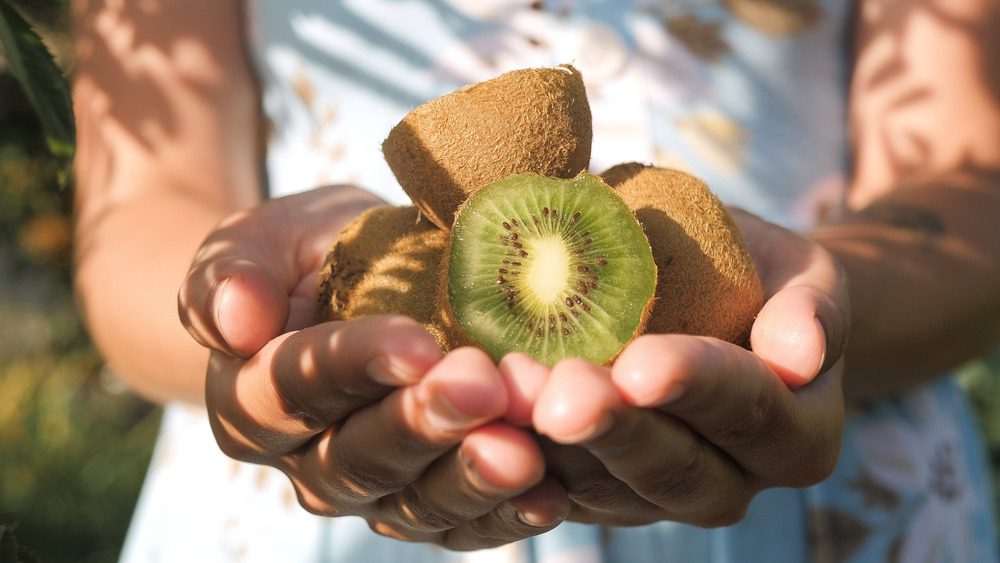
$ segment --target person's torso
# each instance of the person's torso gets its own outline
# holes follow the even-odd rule
[[[594,132],[591,172],[598,173],[619,162],[636,161],[683,169],[703,178],[722,199],[789,227],[802,228],[835,213],[842,204],[848,158],[846,148],[847,33],[852,3],[844,0],[625,0],[441,0],[432,2],[387,0],[305,0],[287,2],[256,0],[250,37],[263,84],[266,112],[272,124],[267,165],[272,194],[282,195],[329,183],[357,183],[400,205],[408,202],[384,161],[379,146],[392,127],[413,107],[459,88],[517,68],[572,64],[583,73],[593,114]]]

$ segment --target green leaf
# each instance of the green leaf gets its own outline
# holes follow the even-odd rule
[[[19,545],[10,528],[0,524],[0,563],[39,563],[35,555],[25,548]]]
[[[0,41],[12,74],[17,78],[38,115],[45,133],[49,148],[60,164],[60,182],[65,186],[75,151],[75,123],[68,81],[39,36],[21,14],[5,0],[0,0]]]

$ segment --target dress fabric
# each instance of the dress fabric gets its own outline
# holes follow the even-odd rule
[[[599,173],[617,162],[639,161],[688,170],[704,179],[723,200],[790,228],[801,229],[836,215],[843,207],[848,159],[845,124],[847,41],[852,2],[837,0],[282,0],[256,0],[251,5],[248,37],[263,89],[265,112],[271,124],[266,165],[271,195],[280,196],[331,183],[355,183],[398,205],[408,201],[382,157],[380,145],[390,129],[414,106],[468,84],[518,68],[572,64],[583,74],[594,118],[592,172]],[[597,562],[783,562],[814,561],[989,562],[998,560],[988,463],[967,397],[949,376],[849,412],[839,465],[830,479],[807,489],[774,489],[758,494],[741,524],[710,530],[669,522],[631,528],[609,528],[567,523],[542,536],[497,549],[463,553],[379,537],[359,518],[323,519],[300,509],[287,478],[274,469],[235,462],[218,451],[203,411],[175,404],[166,407],[163,427],[122,556],[122,562],[193,561],[578,563]]]

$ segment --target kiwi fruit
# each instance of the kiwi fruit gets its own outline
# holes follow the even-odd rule
[[[627,343],[643,331],[656,287],[656,268],[650,246],[639,223],[620,196],[598,177],[584,172],[571,180],[532,174],[515,174],[476,190],[458,210],[450,238],[443,283],[445,317],[451,317],[471,339],[497,361],[509,352],[521,351],[550,366],[565,357],[583,358],[596,364],[610,363]]]
[[[684,172],[632,162],[617,165],[598,177],[586,172],[591,150],[591,115],[580,74],[570,66],[513,71],[486,82],[474,84],[415,108],[392,130],[382,146],[386,160],[414,205],[375,207],[364,212],[341,231],[319,275],[317,314],[319,321],[351,320],[372,315],[403,314],[423,324],[445,351],[464,345],[478,345],[497,362],[508,352],[521,351],[550,366],[569,356],[609,365],[632,339],[644,332],[707,335],[746,346],[754,319],[764,303],[764,291],[741,231],[725,207],[701,180]]]
[[[343,228],[329,252],[320,273],[318,284],[317,319],[321,322],[341,320],[345,321],[373,315],[407,315],[422,323],[445,350],[451,347],[433,321],[436,312],[435,298],[443,255],[448,245],[449,234],[431,223],[413,206],[393,206],[385,205],[368,209]]]
[[[571,65],[555,68],[535,68],[514,70],[487,81],[472,84],[414,108],[390,132],[382,145],[384,157],[402,187],[416,206],[435,224],[443,229],[451,228],[456,209],[478,188],[516,173],[530,173],[562,178],[573,178],[588,166],[591,152],[592,126],[591,112],[581,74]]]
[[[764,291],[744,238],[736,222],[715,194],[699,179],[682,171],[651,166],[633,162],[616,165],[602,174],[603,179],[619,194],[642,224],[658,268],[656,297],[645,331],[653,333],[680,333],[710,336],[747,346],[753,322],[764,303]]]

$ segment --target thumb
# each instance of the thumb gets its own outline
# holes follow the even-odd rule
[[[248,357],[259,351],[265,344],[285,331],[291,310],[291,296],[304,281],[315,277],[329,246],[343,226],[363,210],[381,202],[376,197],[360,189],[347,186],[329,186],[266,202],[254,209],[235,214],[222,222],[203,244],[177,297],[180,319],[191,335],[204,346],[233,356]]]
[[[181,321],[192,337],[202,345],[230,356],[246,358],[256,353],[268,342],[282,333],[287,322],[290,308],[289,295],[296,279],[294,262],[286,252],[275,252],[272,248],[287,248],[290,243],[281,235],[289,233],[283,226],[285,219],[280,215],[283,207],[265,203],[257,208],[233,214],[221,222],[202,244],[178,293],[178,312]]]
[[[795,285],[780,290],[768,300],[756,319],[751,332],[751,349],[766,362],[790,388],[796,389],[830,368],[842,355],[846,340],[843,308],[838,306],[831,297],[811,287]]]
[[[269,341],[282,333],[287,323],[289,312],[289,297],[285,286],[266,268],[249,259],[227,258],[205,265],[195,265],[178,293],[178,309],[181,321],[195,340],[207,347],[236,357],[249,357],[256,353]]]

